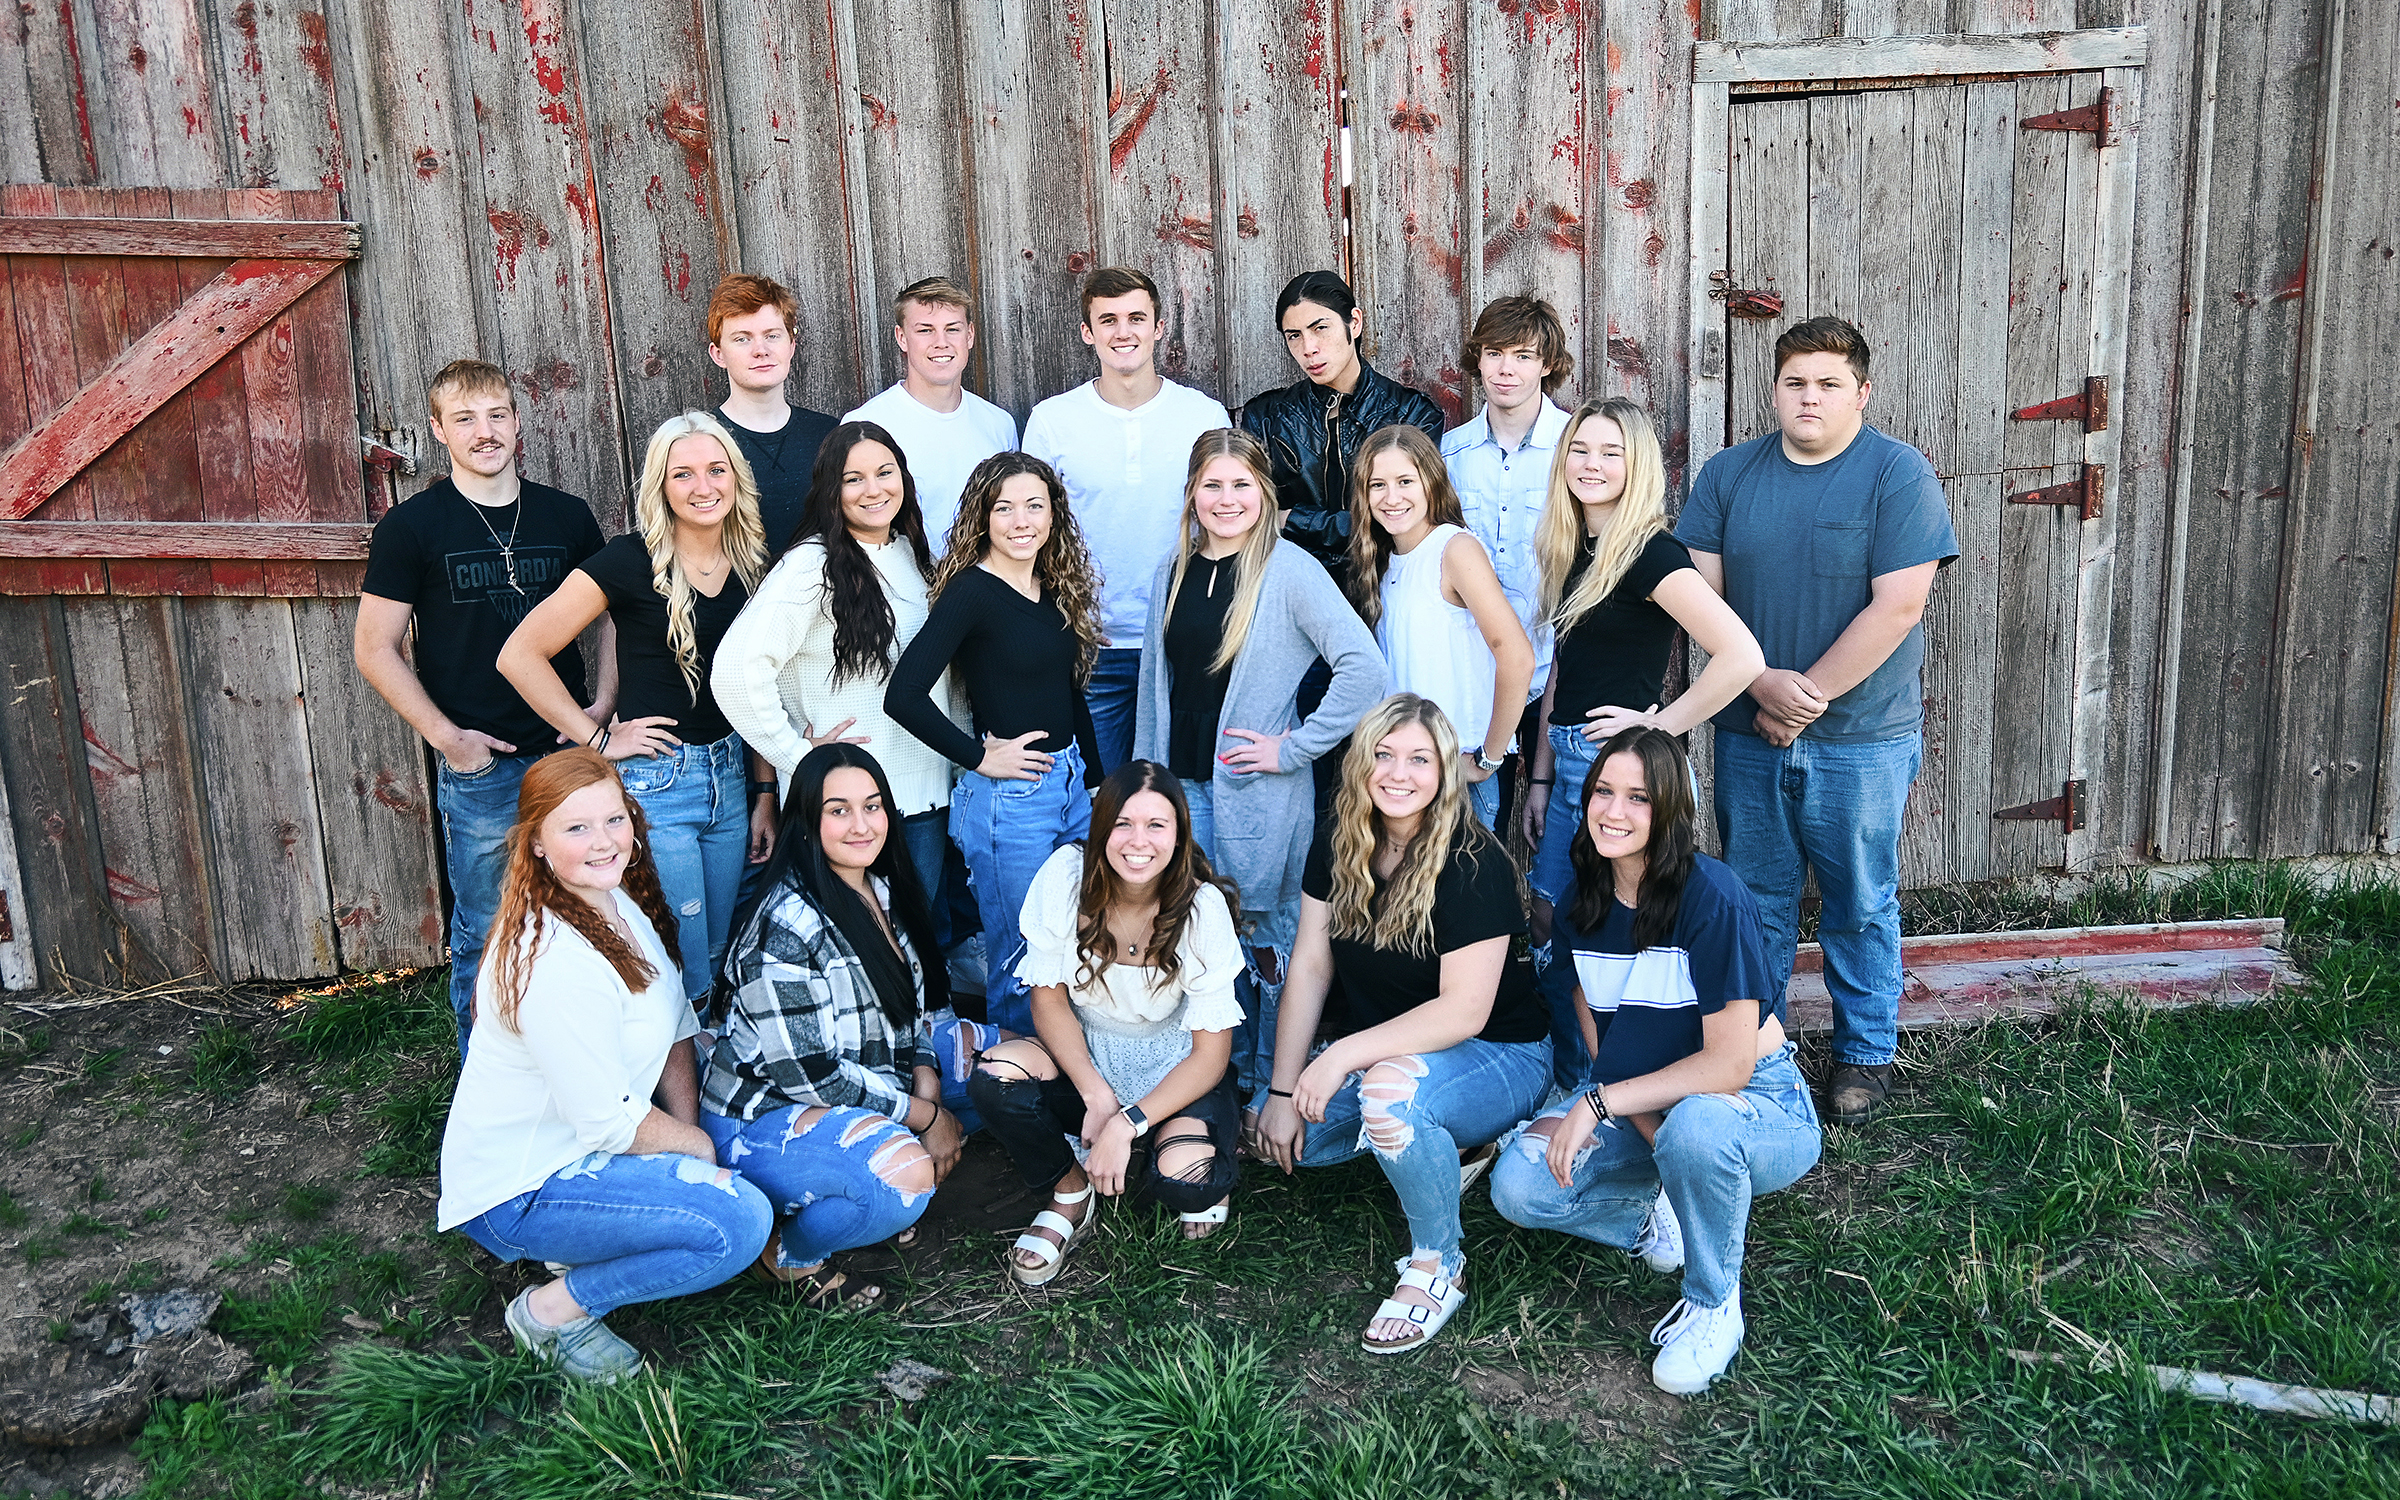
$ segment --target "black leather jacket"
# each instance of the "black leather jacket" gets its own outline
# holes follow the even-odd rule
[[[1438,444],[1445,425],[1442,410],[1425,394],[1381,375],[1362,360],[1358,388],[1346,396],[1306,380],[1254,397],[1242,408],[1241,425],[1267,448],[1279,505],[1285,511],[1283,536],[1296,541],[1328,568],[1337,584],[1347,587],[1350,536],[1349,483],[1352,462],[1364,440],[1381,427],[1402,423],[1418,427]]]

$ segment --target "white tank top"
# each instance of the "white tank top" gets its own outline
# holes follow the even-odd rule
[[[1483,747],[1491,716],[1496,682],[1496,660],[1470,610],[1450,603],[1443,595],[1442,566],[1445,550],[1455,536],[1468,535],[1471,545],[1482,546],[1458,525],[1436,526],[1409,554],[1392,554],[1382,583],[1377,639],[1390,668],[1393,692],[1415,692],[1438,705],[1456,728],[1461,750],[1472,754]]]

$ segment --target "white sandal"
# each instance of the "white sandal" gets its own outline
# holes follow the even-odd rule
[[[1387,1298],[1381,1303],[1369,1323],[1393,1318],[1416,1324],[1416,1336],[1401,1341],[1380,1343],[1362,1334],[1361,1347],[1369,1355],[1397,1355],[1421,1348],[1435,1338],[1467,1296],[1450,1277],[1416,1267],[1407,1257],[1397,1262],[1400,1286],[1413,1287],[1435,1299],[1437,1306],[1410,1304]]]
[[[1197,1242],[1211,1237],[1229,1220],[1230,1202],[1229,1197],[1208,1208],[1197,1212],[1178,1214],[1179,1220],[1186,1227],[1185,1238],[1187,1242]],[[1190,1226],[1211,1225],[1207,1233],[1195,1234],[1190,1232]]]
[[[1019,1284],[1029,1287],[1045,1286],[1058,1275],[1066,1254],[1098,1216],[1098,1206],[1095,1202],[1078,1220],[1071,1220],[1047,1207],[1037,1214],[1030,1228],[1015,1240],[1011,1251],[1030,1251],[1042,1259],[1038,1267],[1027,1267],[1012,1255],[1009,1264],[1011,1273]],[[1052,1193],[1052,1202],[1071,1205],[1085,1202],[1093,1197],[1094,1187],[1088,1180],[1084,1189],[1074,1193]],[[1049,1230],[1061,1238],[1054,1243],[1034,1231]]]

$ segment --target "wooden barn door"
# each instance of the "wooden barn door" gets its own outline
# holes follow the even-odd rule
[[[2087,425],[2105,421],[2105,387],[2116,372],[2096,365],[2096,315],[2127,251],[2104,232],[2097,157],[2104,76],[2095,70],[1990,82],[1734,96],[1728,109],[1727,266],[1711,310],[1726,332],[1728,445],[1771,431],[1772,342],[1798,319],[1831,314],[1856,322],[1873,343],[1871,424],[1927,454],[1944,485],[1963,554],[1939,582],[1928,616],[1926,758],[1904,833],[1904,878],[1909,885],[1988,878],[2069,864],[2069,830],[2082,822],[2076,723],[2079,674],[2106,634],[2080,630],[2085,521],[2105,502],[2105,472],[2086,480]]]

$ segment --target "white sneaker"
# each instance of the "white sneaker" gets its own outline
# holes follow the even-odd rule
[[[1679,1395],[1699,1394],[1724,1371],[1741,1345],[1745,1328],[1738,1289],[1718,1308],[1700,1308],[1684,1298],[1653,1329],[1650,1340],[1661,1348],[1652,1366],[1653,1384],[1663,1391]]]
[[[1685,1260],[1679,1221],[1663,1187],[1659,1193],[1650,1215],[1630,1252],[1641,1259],[1653,1271],[1662,1274],[1672,1274],[1680,1271]]]

